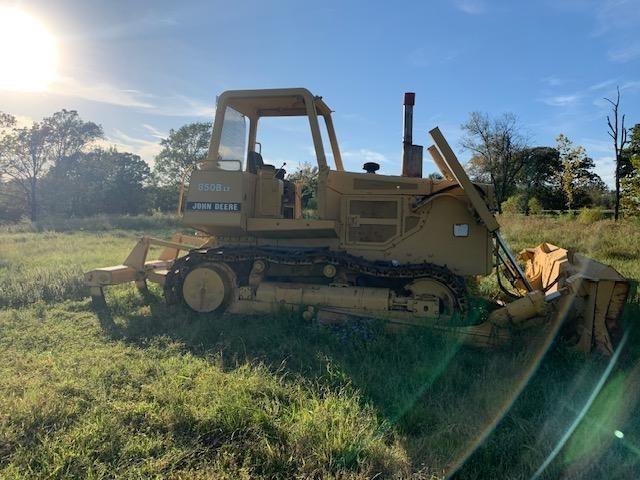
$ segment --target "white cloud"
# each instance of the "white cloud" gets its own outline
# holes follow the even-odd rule
[[[603,154],[607,153],[608,154],[612,152],[613,148],[612,144],[608,141],[599,140],[590,138],[582,138],[578,143],[582,145],[586,150],[589,155],[593,157],[594,153]],[[607,158],[606,156],[601,158]]]
[[[573,94],[553,96],[544,98],[541,100],[546,104],[551,106],[560,107],[565,107],[577,104],[580,99],[580,95],[577,93]]]
[[[610,47],[607,53],[608,60],[615,63],[624,63],[632,61],[640,57],[640,43],[637,39],[637,28],[640,23],[640,0],[601,0],[592,5],[595,14],[596,28],[593,36],[606,36]]]
[[[628,44],[620,48],[612,49],[607,52],[608,57],[612,62],[621,63],[625,63],[635,59],[640,56],[640,41],[635,43]]]
[[[566,84],[568,80],[554,75],[550,75],[541,79],[542,82],[551,87],[561,86],[562,85]]]
[[[80,98],[85,100],[141,110],[153,114],[165,116],[188,117],[196,117],[212,119],[215,111],[214,102],[205,102],[182,95],[160,96],[134,89],[121,88],[106,82],[98,82],[94,83],[81,81],[70,77],[59,77],[49,89],[51,94]]]
[[[363,148],[356,150],[349,150],[342,152],[342,157],[352,163],[356,161],[361,161],[362,163],[371,162],[375,162],[379,164],[383,164],[388,163],[387,157],[382,153],[367,149]]]
[[[363,148],[358,149],[348,149],[342,152],[342,156],[346,171],[361,172],[362,170],[363,164],[369,162],[374,162],[379,164],[381,168],[377,173],[382,174],[397,175],[400,169],[400,162],[389,158],[388,156],[380,152],[374,150]]]
[[[483,0],[453,0],[455,7],[459,10],[467,14],[475,15],[484,13],[486,10],[486,6]]]
[[[640,81],[627,81],[621,84],[614,80],[611,81],[602,83],[602,89],[609,87],[606,92],[601,92],[601,96],[595,98],[592,103],[601,110],[604,109],[608,110],[611,108],[611,104],[605,98],[615,99],[616,95],[615,85],[619,87],[621,94],[621,98],[625,97],[622,92],[633,93],[640,90]]]
[[[593,5],[589,5],[588,8],[595,8],[596,24],[596,28],[595,35],[601,35],[611,32],[617,32],[628,29],[635,30],[640,19],[640,0],[600,0]]]
[[[588,90],[592,91],[601,90],[605,88],[609,87],[616,83],[617,79],[610,79],[603,81],[588,87]]]
[[[115,146],[120,150],[130,152],[138,155],[149,164],[153,166],[155,157],[162,149],[156,135],[152,135],[157,140],[150,140],[142,138],[133,137],[115,128],[112,133],[107,136],[106,143]],[[167,137],[153,127],[147,125],[145,128],[149,131],[149,127],[155,132],[161,135],[159,138],[163,138]]]
[[[215,108],[215,103],[213,99],[206,102],[182,95],[175,95],[163,98],[157,97],[157,105],[153,107],[149,112],[165,116],[175,116],[180,117],[184,116],[191,117],[197,117],[213,119]]]
[[[560,95],[547,95],[540,100],[549,106],[558,107],[570,107],[580,104],[582,100],[590,101],[595,106],[599,108],[607,107],[610,105],[601,97],[615,94],[615,86],[619,85],[621,91],[634,92],[640,89],[640,81],[636,80],[626,81],[620,84],[618,79],[613,78],[599,82],[572,93]],[[549,93],[548,89],[545,93]]]
[[[626,90],[627,91],[635,91],[640,90],[640,81],[629,81],[624,83],[620,86],[620,90],[622,91]]]
[[[615,157],[611,156],[603,156],[594,158],[595,167],[594,170],[602,179],[607,186],[611,189],[615,184],[615,179],[614,175],[615,169]]]
[[[67,77],[59,77],[55,83],[50,88],[50,92],[54,94],[75,97],[97,102],[127,107],[148,108],[154,107],[149,101],[152,96],[134,89],[121,89],[105,82],[93,83],[83,83],[73,78]]]
[[[158,130],[154,127],[152,125],[146,124],[142,124],[142,127],[146,129],[151,135],[153,137],[161,140],[167,137],[165,133]]]
[[[592,102],[594,106],[602,110],[603,109],[607,109],[610,107],[610,103],[608,103],[605,99],[601,97],[597,97]]]

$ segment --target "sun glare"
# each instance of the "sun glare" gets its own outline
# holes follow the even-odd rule
[[[56,65],[57,55],[55,39],[46,29],[43,25],[34,18],[18,9],[0,7],[0,90],[25,91],[43,91],[56,78]]]

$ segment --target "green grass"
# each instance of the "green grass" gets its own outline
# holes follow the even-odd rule
[[[46,217],[36,222],[32,222],[26,219],[18,223],[0,225],[0,233],[17,233],[40,232],[76,232],[80,231],[99,232],[108,232],[118,229],[140,231],[166,229],[174,230],[181,228],[176,216],[159,213],[152,215],[111,215],[103,214],[85,218],[79,217]]]
[[[94,314],[80,282],[80,273],[91,268],[121,262],[140,234],[168,237],[173,220],[108,220],[125,229],[104,231],[104,221],[77,221],[72,232],[65,223],[46,227],[4,229],[0,240],[0,478],[374,478],[439,478],[459,464],[458,478],[530,478],[574,422],[608,364],[608,359],[583,356],[555,346],[539,364],[536,356],[542,337],[530,344],[518,337],[512,347],[495,352],[471,349],[424,329],[392,333],[375,323],[334,331],[302,320],[295,315],[202,317],[164,304],[157,288],[146,302],[129,286],[109,290],[110,313]],[[640,392],[639,337],[636,327],[605,384],[542,478],[634,478],[640,470],[640,417],[636,414]],[[546,240],[577,249],[612,265],[629,278],[640,279],[638,224],[603,222],[586,225],[558,219],[514,217],[501,219],[514,250]],[[635,292],[624,316],[628,326],[639,320],[638,298]],[[491,292],[491,282],[484,281],[479,288]]]

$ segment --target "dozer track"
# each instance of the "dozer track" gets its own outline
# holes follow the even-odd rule
[[[430,279],[438,282],[449,289],[455,302],[453,314],[450,319],[450,324],[460,324],[464,321],[468,308],[468,294],[464,278],[455,274],[446,267],[429,263],[413,264],[401,264],[391,261],[372,261],[340,251],[334,251],[324,248],[301,248],[220,246],[217,247],[194,249],[184,256],[177,259],[167,274],[164,286],[165,297],[168,303],[179,303],[182,299],[182,285],[188,273],[198,266],[205,264],[224,264],[234,272],[239,287],[248,285],[252,266],[258,261],[264,262],[268,268],[275,266],[284,266],[291,267],[286,276],[295,281],[309,281],[295,272],[298,267],[331,265],[350,278],[355,285],[385,287],[400,292],[411,282],[421,279]],[[325,284],[329,284],[332,279],[324,278]]]

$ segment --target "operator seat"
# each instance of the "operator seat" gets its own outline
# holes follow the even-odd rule
[[[264,165],[263,159],[260,153],[254,151],[250,151],[248,155],[247,162],[247,172],[257,174],[259,169],[261,169]]]

